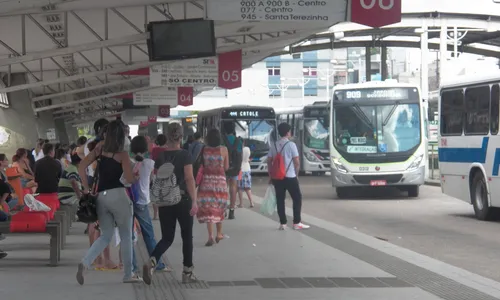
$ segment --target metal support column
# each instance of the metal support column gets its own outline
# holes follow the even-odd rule
[[[371,80],[371,47],[365,47],[365,60],[366,64],[365,66],[366,82],[372,81]]]
[[[384,80],[388,79],[388,71],[387,58],[388,54],[387,51],[387,47],[381,47],[381,77],[382,81],[386,81]]]
[[[440,42],[440,77],[439,82],[442,83],[446,68],[447,56],[447,27],[446,20],[441,19],[441,23]]]
[[[421,35],[421,90],[422,98],[424,101],[424,106],[428,108],[429,90],[429,62],[428,39],[428,27],[425,19],[424,18],[422,27],[423,31]]]

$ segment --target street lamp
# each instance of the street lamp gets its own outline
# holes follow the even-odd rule
[[[326,100],[329,101],[330,99],[330,91],[329,87],[330,83],[330,77],[334,76],[336,72],[336,69],[330,70],[330,65],[335,65],[339,62],[336,61],[338,60],[332,59],[328,65],[326,72],[324,72],[320,70],[317,70],[322,74],[320,75],[325,76],[320,78],[321,79],[319,80],[326,81]],[[334,81],[333,79],[333,83],[335,83]]]

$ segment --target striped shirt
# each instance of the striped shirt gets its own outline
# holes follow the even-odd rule
[[[59,181],[58,190],[58,195],[59,201],[63,201],[76,196],[76,193],[72,186],[71,181],[73,179],[77,181],[79,189],[81,189],[81,179],[78,173],[78,170],[76,166],[71,163],[64,171]]]

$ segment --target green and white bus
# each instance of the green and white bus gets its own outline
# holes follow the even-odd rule
[[[417,86],[408,84],[400,84],[392,80],[383,82],[372,82],[357,84],[340,85],[334,88],[333,98],[330,104],[331,119],[330,124],[330,150],[332,186],[336,188],[337,196],[341,198],[349,197],[351,188],[367,187],[392,186],[408,192],[408,197],[419,197],[419,187],[425,183],[427,156],[426,113],[424,104]]]

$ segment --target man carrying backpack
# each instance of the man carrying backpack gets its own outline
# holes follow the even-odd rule
[[[293,228],[296,230],[307,229],[311,226],[301,223],[301,214],[302,196],[297,175],[300,168],[300,162],[298,150],[295,144],[288,139],[291,137],[291,126],[286,123],[281,123],[278,127],[279,140],[271,145],[267,161],[270,180],[274,186],[275,190],[277,205],[277,210],[280,221],[280,230],[285,230],[287,227],[287,219],[285,211],[285,203],[286,191],[288,191],[293,201]]]
[[[236,203],[237,189],[237,182],[239,174],[241,170],[242,156],[242,152],[243,144],[241,139],[236,137],[235,126],[235,122],[231,121],[228,121],[223,124],[224,136],[224,143],[228,150],[229,158],[229,169],[226,171],[227,181],[229,189],[230,201],[230,207],[228,219],[235,219],[234,211]]]

